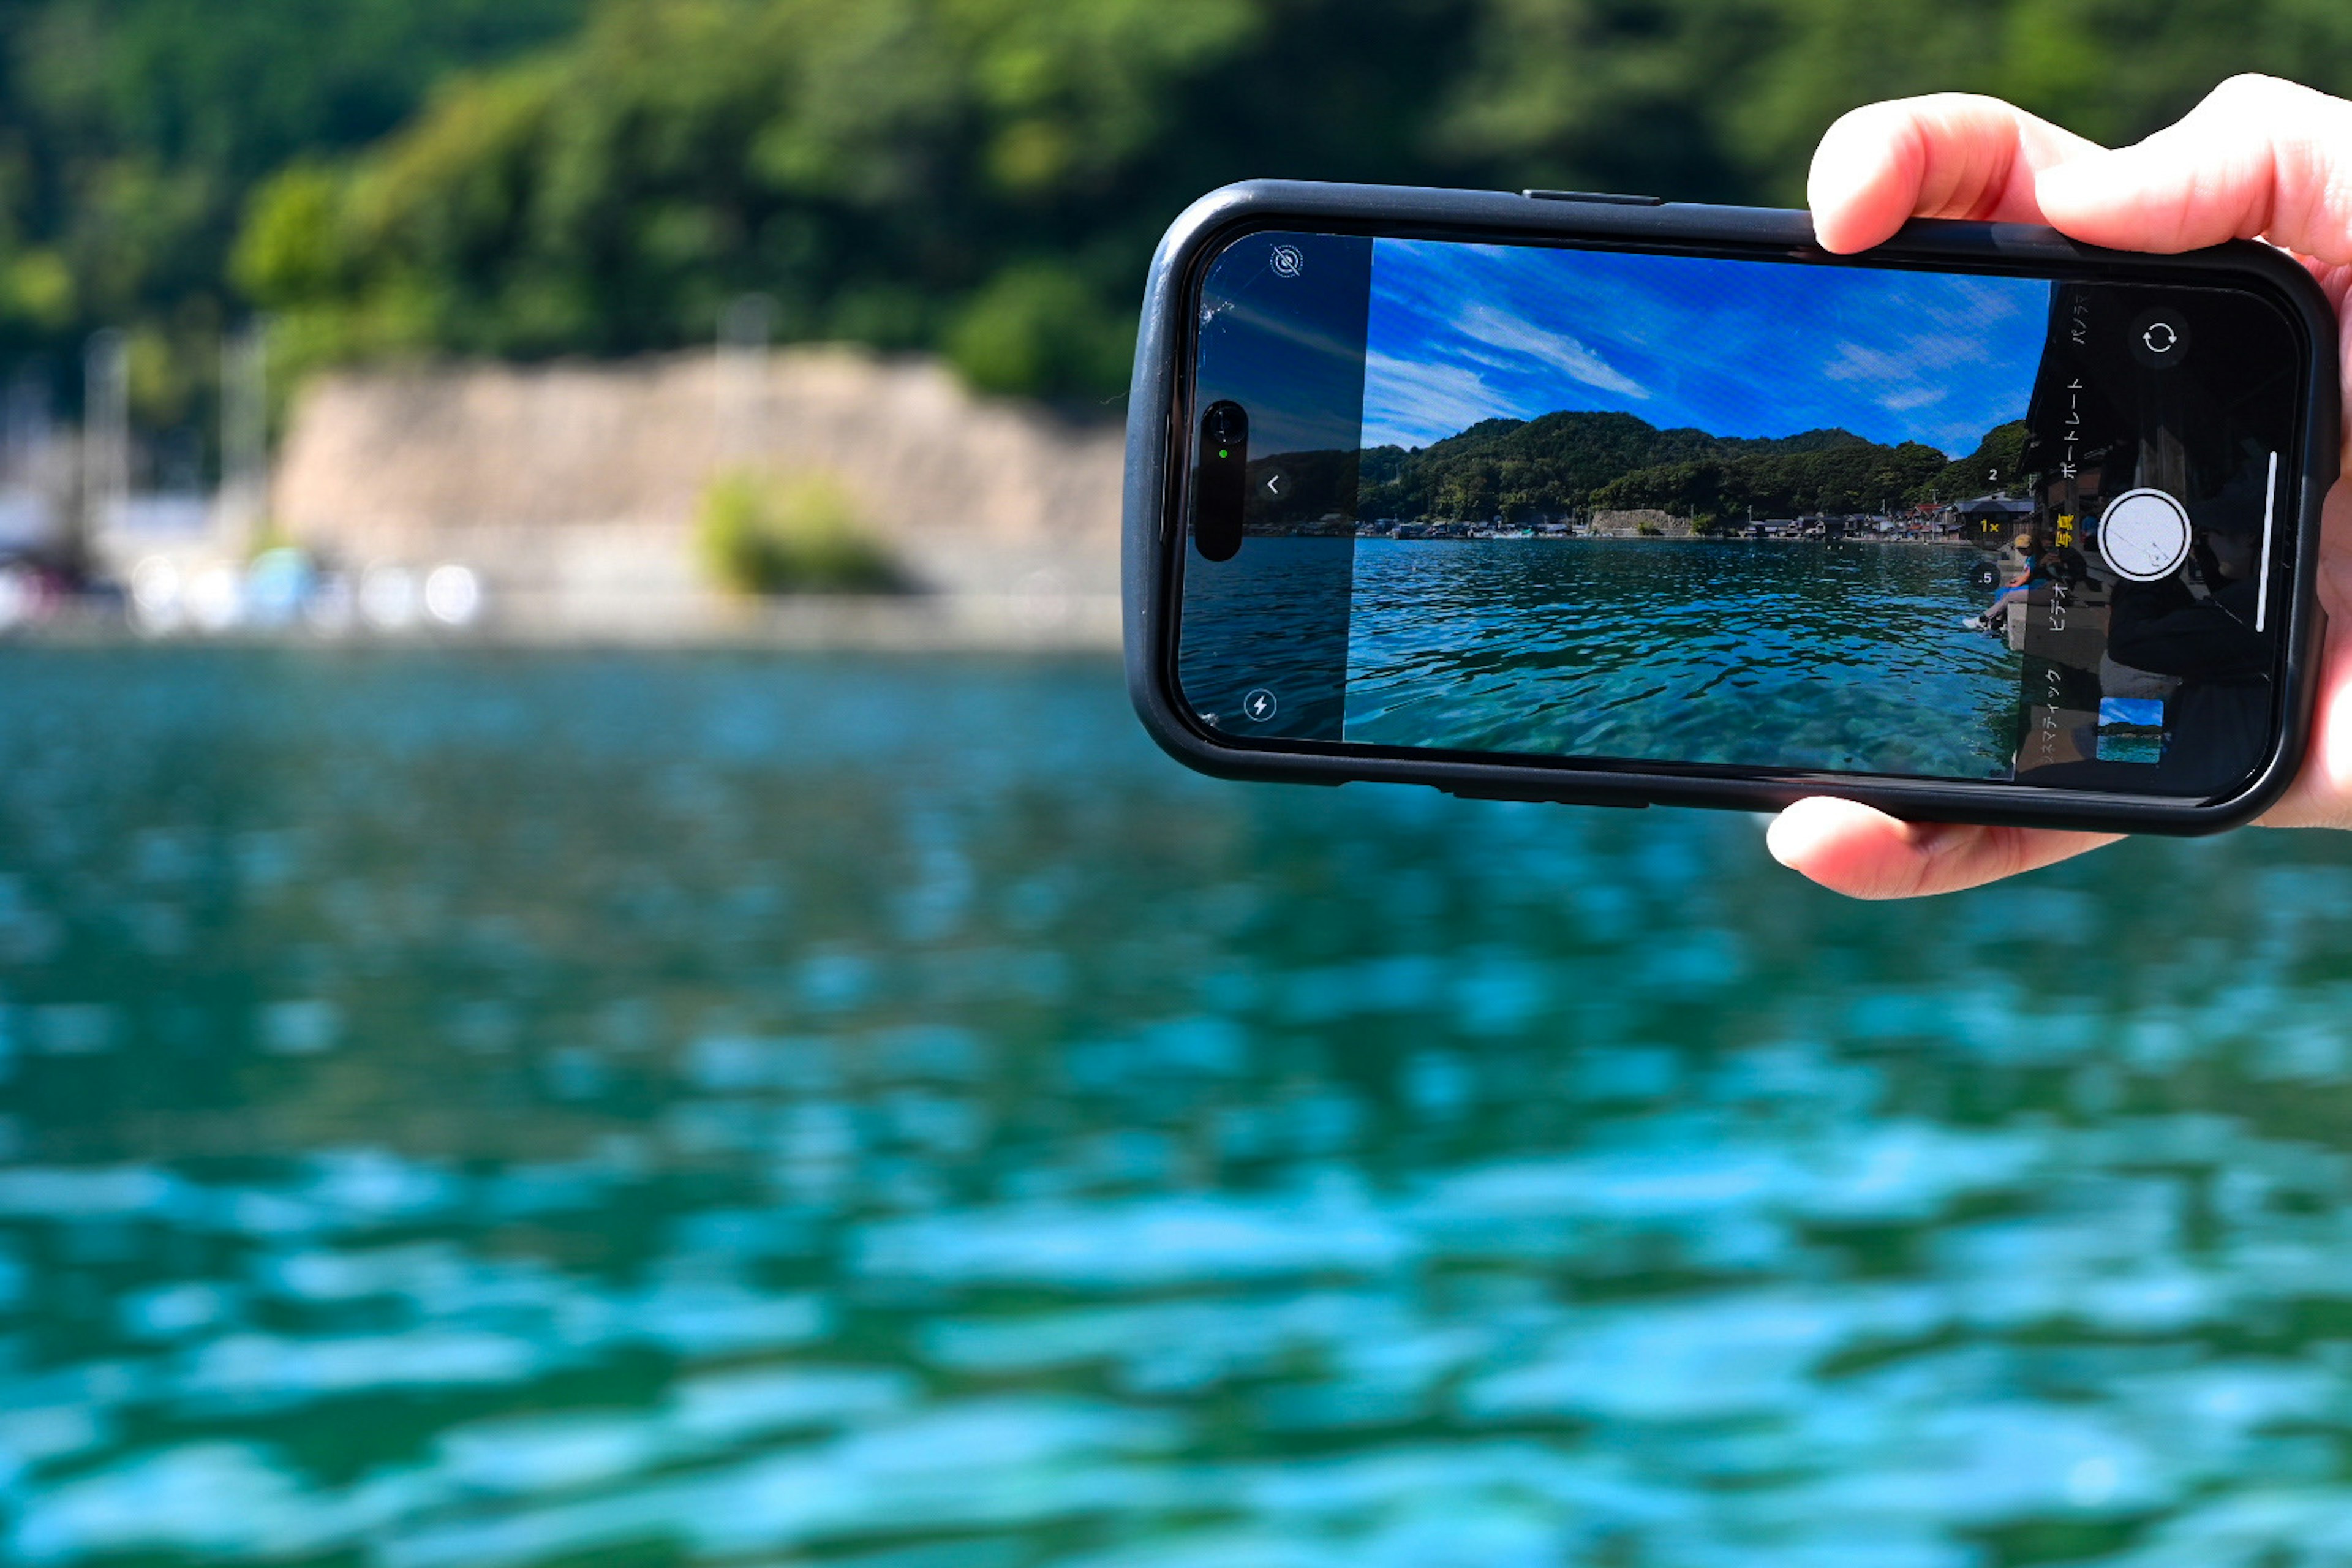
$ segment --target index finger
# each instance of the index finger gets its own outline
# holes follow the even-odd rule
[[[2223,82],[2181,121],[2129,147],[2077,160],[2038,187],[2048,221],[2080,240],[2119,248],[2176,253],[2238,238],[2260,238],[2329,265],[2352,259],[2352,104],[2293,82],[2258,76],[2240,76]]]
[[[2098,145],[1992,97],[1948,93],[1876,103],[1848,112],[1829,129],[1816,151],[1808,182],[1818,241],[1832,252],[1851,253],[1882,243],[1914,216],[2013,222],[2046,222],[2035,196],[2040,170],[2104,150]]]

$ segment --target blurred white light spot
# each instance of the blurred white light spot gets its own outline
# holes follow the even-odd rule
[[[384,631],[403,630],[414,625],[418,612],[418,593],[415,575],[406,568],[394,565],[380,565],[370,569],[362,580],[359,595],[360,612],[370,624]]]
[[[425,579],[424,598],[425,612],[435,620],[449,626],[463,626],[470,624],[479,612],[483,596],[478,574],[464,565],[450,563],[436,567]]]
[[[138,561],[130,576],[131,613],[137,629],[152,634],[163,634],[177,628],[184,619],[182,574],[176,563],[165,556],[152,555]]]
[[[244,606],[244,588],[238,570],[229,563],[216,562],[201,568],[188,580],[184,595],[186,616],[197,628],[208,632],[220,632],[234,626],[241,618]]]
[[[9,630],[34,618],[41,608],[42,593],[39,579],[34,572],[22,566],[0,570],[0,631]]]

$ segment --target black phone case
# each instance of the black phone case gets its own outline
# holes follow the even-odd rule
[[[1465,797],[1636,807],[1657,804],[1770,811],[1813,794],[1855,799],[1905,819],[2196,835],[2239,826],[2258,815],[2290,785],[2307,747],[2324,620],[2314,595],[2322,501],[2336,477],[2340,441],[2336,322],[2325,297],[2303,268],[2270,247],[2242,241],[2173,258],[2100,249],[2040,226],[1917,219],[1865,258],[1832,258],[1815,244],[1810,215],[1801,211],[1718,206],[1589,193],[1510,193],[1256,180],[1223,187],[1194,203],[1167,231],[1150,264],[1129,405],[1123,513],[1124,649],[1129,694],[1146,730],[1176,760],[1227,779],[1328,784],[1367,780],[1425,784]],[[1190,302],[1202,267],[1227,242],[1248,231],[1280,228],[1461,239],[1593,241],[1622,248],[1804,258],[1846,264],[1886,258],[1951,265],[1958,269],[2021,267],[2101,280],[2267,284],[2305,335],[2311,374],[2292,511],[2296,522],[2279,745],[2249,786],[2222,799],[2176,801],[2000,782],[1940,781],[1825,773],[1691,776],[1623,763],[1330,753],[1277,741],[1243,743],[1201,726],[1176,699],[1174,628],[1189,443]]]

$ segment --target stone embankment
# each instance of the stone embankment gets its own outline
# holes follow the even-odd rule
[[[1692,538],[1697,533],[1693,520],[1676,517],[1660,509],[1652,508],[1615,510],[1601,510],[1594,512],[1589,531],[1591,535],[1605,537],[1653,537]]]
[[[828,348],[670,357],[620,365],[468,365],[337,374],[315,381],[299,398],[272,486],[271,515],[285,536],[350,569],[461,562],[481,576],[494,624],[517,635],[689,637],[752,632],[788,637],[1096,644],[1116,640],[1121,435],[1112,424],[1076,425],[1035,405],[975,397],[937,363]],[[697,556],[695,516],[713,479],[734,470],[832,476],[855,499],[861,520],[925,592],[910,604],[747,605],[716,588]]]

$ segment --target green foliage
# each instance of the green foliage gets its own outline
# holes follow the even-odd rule
[[[1132,313],[1114,313],[1076,272],[1050,262],[1012,266],[977,291],[950,325],[945,346],[949,359],[978,390],[1005,393],[1116,386],[1124,379],[1134,352],[1135,323]]]
[[[239,278],[320,355],[424,348],[501,355],[634,353],[704,340],[729,298],[755,289],[776,299],[782,336],[945,348],[983,388],[1094,396],[1123,382],[1131,343],[1133,253],[1147,222],[1119,182],[1182,133],[1171,81],[1241,47],[1259,20],[1246,0],[1200,0],[1178,8],[1125,0],[668,0],[609,5],[565,51],[512,70],[457,84],[409,130],[345,172],[323,211],[315,171],[285,174],[258,195]]]
[[[576,26],[585,0],[11,0],[0,5],[0,355],[46,361],[60,391],[74,395],[81,338],[100,325],[125,328],[151,363],[133,383],[134,410],[150,427],[193,422],[209,411],[221,330],[246,308],[229,281],[227,261],[255,183],[301,156],[340,153],[376,140],[403,123],[451,69],[501,61]]]
[[[1997,427],[1989,434],[1974,453],[1951,462],[1928,484],[1926,500],[1959,500],[2016,489],[2024,480],[2024,452],[2029,430],[2022,420]]]
[[[1480,8],[1475,67],[1451,86],[1455,110],[1441,126],[1450,145],[1541,173],[1544,184],[1622,178],[1617,186],[1685,196],[1801,204],[1809,153],[1822,129],[1851,107],[1881,99],[1946,89],[1995,94],[2110,145],[2137,139],[2181,114],[2227,75],[2251,70],[2286,76],[2336,93],[2352,91],[2352,10],[2332,0],[1498,0]]]
[[[1922,444],[1883,447],[1843,430],[1818,430],[1778,439],[1725,438],[1687,428],[1659,430],[1632,415],[1563,411],[1531,421],[1491,420],[1416,451],[1384,447],[1363,454],[1359,514],[1370,518],[1474,520],[1499,514],[1510,521],[1527,513],[1655,509],[1706,522],[1738,517],[1875,510],[1884,503],[1926,500],[1945,476],[1969,468]],[[2012,453],[2021,447],[2022,424],[1990,435],[1979,453]]]
[[[825,475],[775,476],[739,471],[716,479],[703,497],[698,521],[698,543],[706,564],[719,584],[738,593],[765,595],[795,593],[879,593],[903,590],[904,579],[889,555],[862,527],[854,500],[836,479]]]
[[[279,314],[289,367],[396,353],[616,355],[706,342],[727,300],[751,290],[776,299],[780,335],[946,352],[977,386],[1099,405],[1123,386],[1136,289],[1155,237],[1193,195],[1245,175],[1648,190],[1694,199],[1795,202],[1819,132],[1846,108],[1897,93],[1954,88],[2001,92],[2094,137],[2127,140],[2177,115],[2231,71],[2267,68],[2339,91],[2352,89],[2352,9],[2335,0],[0,0],[0,353],[47,352],[66,384],[81,334],[101,323],[145,330],[184,363],[141,408],[151,423],[200,411],[221,325],[250,306]],[[1504,472],[1464,475],[1446,509],[1512,508],[1535,481]]]
[[[1685,516],[1729,517],[1751,511],[1759,516],[1780,517],[1816,512],[1875,512],[1885,505],[1926,499],[1925,488],[1947,468],[1945,454],[1916,442],[1890,447],[1853,438],[1816,449],[1775,449],[1776,443],[1753,443],[1722,456],[1644,468],[1625,475],[1591,492],[1591,505],[1612,510],[1654,507]]]
[[[1413,453],[1391,446],[1363,454],[1359,509],[1364,516],[1460,520],[1532,510],[1559,511],[1584,506],[1591,490],[1626,472],[1711,451],[1710,438],[1696,431],[1659,431],[1636,416],[1617,413],[1562,412],[1527,422],[1491,419]]]

